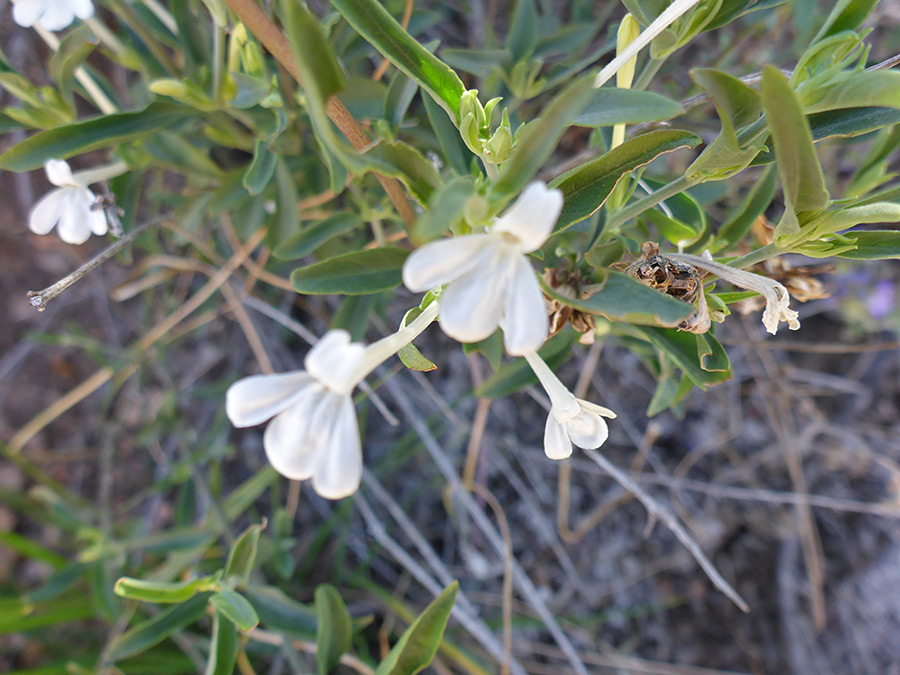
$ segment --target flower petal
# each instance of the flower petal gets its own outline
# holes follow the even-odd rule
[[[100,236],[105,235],[108,231],[108,223],[105,211],[101,209],[93,209],[89,208],[88,211],[89,214],[88,221],[91,231],[96,235]]]
[[[19,26],[26,27],[31,27],[37,20],[43,10],[44,0],[15,0],[13,7],[13,19]]]
[[[520,355],[538,350],[547,338],[549,330],[549,319],[543,296],[532,268],[524,255],[516,255],[513,264],[513,275],[507,288],[504,317],[501,322],[504,333],[504,341],[507,351],[512,355]]]
[[[491,236],[486,234],[478,234],[457,237],[431,242],[414,251],[405,261],[402,272],[404,284],[409,290],[416,292],[426,291],[448,283],[460,277],[481,262],[486,256],[490,255]]]
[[[237,427],[246,427],[258,425],[282,412],[292,405],[297,394],[313,385],[314,379],[303,370],[294,372],[272,375],[257,375],[241,379],[230,386],[226,394],[226,414],[233,425]]]
[[[91,235],[91,230],[89,221],[90,213],[81,190],[77,188],[62,188],[65,194],[60,207],[60,217],[57,232],[61,240],[68,244],[79,245],[87,241]]]
[[[458,279],[448,284],[441,296],[439,323],[443,331],[451,337],[461,342],[477,342],[490,336],[498,328],[506,298],[507,289],[514,259],[515,253],[504,255],[500,252],[489,260],[469,271]]]
[[[67,27],[72,23],[74,16],[72,9],[68,4],[69,0],[45,0],[44,7],[39,20],[41,26],[50,31],[58,31]]]
[[[591,402],[580,399],[577,400],[582,409],[607,418],[614,419],[618,416],[616,413],[610,409],[598,405]]]
[[[62,187],[78,187],[79,183],[73,178],[71,168],[65,160],[50,159],[46,161],[44,167],[48,180],[54,185]]]
[[[565,428],[569,438],[576,446],[586,449],[595,449],[601,446],[608,438],[608,428],[604,418],[582,407],[582,412],[566,422]]]
[[[93,16],[94,12],[94,7],[91,0],[68,0],[76,17],[81,20],[87,19]]]
[[[342,329],[335,329],[328,332],[314,345],[307,355],[304,362],[307,372],[324,385],[336,393],[349,394],[358,381],[358,376],[366,349],[362,344],[351,342],[350,334]]]
[[[321,388],[312,386],[305,389],[293,400],[292,405],[276,416],[268,425],[263,435],[263,445],[268,460],[281,475],[293,480],[306,480],[314,475],[317,457],[323,447],[326,436],[325,431],[331,423],[331,417],[334,413],[333,395]]]
[[[356,412],[350,396],[343,396],[326,442],[316,455],[315,470],[313,477],[313,488],[322,497],[334,500],[350,496],[357,491],[361,482],[363,469],[362,454]]]
[[[58,188],[52,190],[42,197],[32,208],[29,214],[28,223],[29,229],[36,234],[45,235],[49,233],[57,223],[61,216],[61,211],[66,201],[64,188]]]
[[[545,425],[544,444],[545,455],[549,458],[555,460],[561,460],[569,457],[572,453],[573,448],[569,438],[563,426],[550,414]]]
[[[513,205],[493,225],[493,231],[508,233],[516,237],[521,243],[519,247],[520,252],[526,253],[536,250],[541,247],[550,235],[562,209],[563,203],[563,196],[560,190],[547,188],[546,184],[535,182],[528,185]]]

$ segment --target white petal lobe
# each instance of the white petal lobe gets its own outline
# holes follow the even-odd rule
[[[442,329],[449,336],[461,342],[477,342],[490,336],[499,325],[504,304],[511,262],[508,257],[501,257],[471,270],[447,286],[440,299],[440,313],[439,322]]]
[[[309,374],[327,387],[338,393],[349,393],[356,384],[356,375],[360,370],[366,347],[358,343],[352,343],[348,331],[337,329],[328,332],[310,351],[307,355],[304,363]]]
[[[531,252],[541,247],[550,235],[562,209],[563,197],[560,190],[547,188],[543,183],[533,182],[525,189],[510,209],[500,217],[493,227],[495,231],[509,233],[521,241],[520,252],[525,253]]]
[[[233,425],[240,428],[258,425],[280,413],[291,406],[293,398],[305,388],[314,386],[314,381],[307,373],[301,371],[274,375],[259,375],[245,378],[231,385],[226,394],[226,414]]]
[[[292,480],[304,480],[313,476],[317,449],[315,441],[315,430],[313,426],[317,410],[326,402],[322,398],[327,395],[322,391],[309,388],[287,409],[276,416],[266,428],[263,438],[263,445],[268,460],[279,473]]]
[[[555,418],[552,414],[550,414],[545,425],[544,444],[545,453],[548,458],[554,460],[561,460],[569,457],[572,453],[572,445],[564,428]]]
[[[518,254],[515,258],[513,275],[508,287],[504,317],[502,324],[506,349],[510,355],[521,355],[539,349],[546,339],[549,331],[549,321],[542,293],[533,270],[525,257]]]
[[[46,235],[55,227],[59,220],[61,215],[61,210],[65,200],[65,189],[54,189],[49,192],[40,199],[32,208],[29,214],[28,226],[31,231],[40,235]]]
[[[350,496],[358,489],[361,482],[363,467],[359,432],[355,409],[349,396],[341,397],[340,406],[333,418],[330,432],[323,446],[318,449],[313,478],[313,487],[320,496],[335,500]]]
[[[488,235],[482,234],[458,237],[431,242],[414,251],[405,261],[402,272],[404,284],[410,291],[423,292],[450,282],[458,278],[482,262],[490,253],[489,248],[493,239]]]

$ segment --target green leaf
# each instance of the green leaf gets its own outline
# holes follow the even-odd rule
[[[408,251],[395,247],[382,247],[348,253],[295,270],[291,276],[291,283],[297,292],[307,294],[327,294],[364,295],[394,288],[402,282],[401,271],[403,263],[408,255]]]
[[[813,44],[833,35],[846,31],[854,31],[859,28],[877,4],[878,0],[838,0],[821,28],[811,42]]]
[[[458,124],[460,99],[465,90],[463,83],[454,71],[410,36],[377,0],[332,0],[332,4],[362,36],[398,68],[414,80],[442,106],[454,122]]]
[[[137,654],[146,650],[160,642],[173,633],[197,621],[204,616],[209,598],[209,594],[197,594],[187,601],[172,607],[153,618],[134,627],[113,641],[107,652],[109,659],[116,661]]]
[[[720,362],[721,355],[718,355],[714,349],[708,347],[704,349],[698,346],[698,336],[690,333],[671,329],[658,328],[647,326],[632,326],[633,331],[643,337],[659,350],[676,365],[698,386],[704,389],[710,386],[726,381],[731,378],[731,371],[711,371],[705,370],[701,361],[701,353],[709,349],[709,354],[715,357],[711,363]]]
[[[762,100],[758,93],[739,80],[725,73],[710,69],[695,69],[691,71],[692,80],[709,94],[714,103],[722,125],[721,133],[704,151],[686,171],[686,175],[693,176],[703,175],[712,180],[724,179],[745,168],[759,152],[766,136],[759,134],[742,143],[738,138],[737,129],[749,125],[757,120],[762,110]]]
[[[93,150],[117,145],[158,132],[189,116],[196,112],[183,106],[157,101],[141,111],[114,114],[62,126],[38,133],[11,148],[0,156],[0,169],[19,172],[40,168],[49,159],[63,159]]]
[[[344,297],[337,311],[334,315],[330,326],[331,330],[339,328],[346,330],[350,335],[352,340],[357,342],[362,340],[368,327],[370,316],[379,294],[370,294],[368,295],[353,295]]]
[[[460,49],[448,48],[441,51],[442,57],[450,66],[479,77],[487,77],[494,69],[505,70],[511,65],[511,55],[506,49]]]
[[[524,60],[530,57],[537,40],[538,32],[538,20],[534,0],[518,0],[506,40],[506,48],[510,53],[514,63]]]
[[[538,381],[531,368],[525,359],[520,357],[504,363],[495,373],[474,390],[475,397],[493,399],[502,398]],[[538,352],[542,359],[552,368],[559,366],[569,354],[572,345],[578,337],[573,330],[564,330],[546,342]]]
[[[589,127],[611,126],[617,124],[632,124],[653,122],[670,119],[683,113],[683,109],[680,103],[657,93],[631,89],[621,89],[613,87],[603,87],[596,90],[585,107],[574,119],[574,125]]]
[[[696,335],[699,361],[701,368],[708,372],[715,372],[730,373],[731,368],[728,356],[724,348],[711,332]]]
[[[767,65],[762,72],[761,93],[774,145],[785,202],[785,214],[775,230],[775,242],[785,242],[800,232],[800,224],[806,212],[816,212],[826,207],[829,199],[821,166],[816,155],[809,126],[797,100],[787,80],[778,69]]]
[[[250,602],[237,592],[223,587],[219,592],[212,595],[209,600],[215,609],[243,631],[247,631],[259,624],[259,618]]]
[[[375,675],[414,675],[426,667],[432,660],[441,642],[459,587],[458,582],[453,582],[422,612],[403,634],[397,644],[392,648],[387,657],[376,669]]]
[[[236,625],[218,612],[213,617],[212,635],[209,656],[206,664],[205,675],[233,675],[238,651],[238,635]]]
[[[354,213],[336,213],[322,220],[309,224],[292,237],[281,243],[271,254],[280,260],[295,260],[307,256],[329,240],[352,231],[363,224],[361,219]]]
[[[68,32],[60,42],[58,50],[50,57],[48,68],[51,78],[58,83],[66,98],[71,104],[72,100],[72,89],[74,85],[74,74],[76,69],[81,66],[89,54],[95,49],[99,42],[97,38],[85,24]]]
[[[900,259],[900,230],[865,230],[852,232],[850,236],[856,240],[856,249],[839,253],[839,257],[862,260],[895,259]]]
[[[264,518],[262,523],[251,525],[236,539],[230,550],[224,572],[226,578],[237,577],[242,584],[248,583],[254,566],[261,532],[267,526]]]
[[[185,582],[167,582],[146,580],[124,577],[117,580],[114,587],[115,594],[128,599],[154,603],[181,603],[188,600],[198,593],[216,589],[219,581],[217,574]]]
[[[422,354],[414,345],[410,343],[399,350],[397,354],[404,366],[409,369],[424,372],[429,372],[437,369],[436,365]]]
[[[838,109],[873,107],[881,107],[900,108],[900,71],[850,71],[807,94],[800,103],[807,114]]]
[[[302,86],[323,102],[343,89],[345,85],[344,75],[335,55],[331,43],[326,39],[318,20],[309,10],[304,3],[287,0],[282,0],[281,5],[289,38],[294,48],[297,58],[297,64],[302,76]]]
[[[274,175],[279,156],[271,151],[265,139],[257,139],[252,160],[243,176],[242,183],[245,189],[252,195],[256,195],[262,192],[269,183]]]
[[[227,75],[232,86],[229,90],[230,97],[228,102],[230,106],[240,109],[248,109],[257,105],[271,93],[272,86],[270,81],[244,73],[232,72]]]
[[[706,31],[714,30],[723,26],[740,17],[752,12],[777,7],[785,3],[788,0],[723,0],[715,16],[705,27]]]
[[[418,245],[437,238],[445,233],[462,221],[466,201],[476,193],[474,180],[469,176],[461,176],[449,181],[440,187],[435,193],[430,201],[427,209],[417,220],[412,229],[411,233],[413,242]]]
[[[458,174],[467,174],[469,170],[467,165],[469,160],[472,156],[465,146],[454,123],[443,112],[439,105],[430,97],[421,97],[424,105],[429,122],[443,154],[444,161]]]
[[[586,75],[579,78],[547,105],[539,117],[517,133],[514,147],[507,160],[502,166],[498,179],[492,187],[491,193],[492,203],[504,204],[519,194],[555,150],[564,132],[583,108],[594,90],[593,85],[593,75]]]
[[[275,171],[277,203],[276,226],[271,228],[267,234],[269,238],[268,244],[276,250],[300,232],[301,219],[298,203],[298,197],[293,177],[287,163],[284,158],[279,158]]]
[[[343,601],[335,588],[327,584],[322,584],[315,589],[315,604],[318,623],[316,638],[316,658],[319,675],[327,675],[339,662],[341,656],[351,649],[352,632],[352,625],[351,618]]]
[[[310,638],[317,631],[317,621],[315,611],[287,596],[278,587],[251,585],[244,589],[244,593],[255,609],[263,626],[271,630],[285,633],[289,635]]]
[[[660,155],[682,148],[696,146],[701,140],[699,136],[690,132],[678,130],[656,130],[631,138],[604,155],[571,170],[551,181],[550,186],[562,190],[565,200],[562,212],[555,228],[557,232],[591,216],[602,206],[623,175],[650,162]]]
[[[771,203],[775,193],[777,174],[770,166],[755,183],[742,203],[735,209],[718,230],[711,252],[715,253],[733,246],[743,239],[759,216],[763,214]]]
[[[584,299],[574,299],[564,296],[542,282],[542,289],[546,295],[564,304],[589,314],[604,316],[613,321],[623,321],[636,324],[675,326],[695,310],[690,304],[680,301],[641,283],[629,276],[620,272],[610,271],[602,289]]]

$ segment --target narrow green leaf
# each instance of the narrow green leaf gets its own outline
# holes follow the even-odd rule
[[[160,642],[173,633],[199,620],[205,613],[209,595],[204,593],[193,596],[190,600],[172,607],[152,619],[146,621],[131,629],[112,642],[108,651],[108,655],[111,660],[116,661],[142,652]]]
[[[705,27],[706,31],[714,30],[723,26],[740,17],[752,12],[777,7],[785,3],[788,0],[723,0],[715,16]]]
[[[632,326],[634,332],[642,336],[658,349],[684,372],[695,384],[703,389],[725,381],[731,378],[731,371],[708,371],[704,369],[700,359],[700,351],[696,335],[686,332],[671,329],[657,328],[649,326]]]
[[[499,177],[492,187],[491,196],[493,203],[504,204],[519,194],[557,147],[560,139],[567,128],[584,107],[593,92],[593,75],[587,75],[579,78],[557,96],[545,108],[539,117],[517,133],[514,147],[507,160],[502,166]]]
[[[509,51],[504,49],[459,49],[449,48],[442,50],[441,55],[445,62],[454,68],[481,77],[486,77],[494,70],[506,70],[511,64],[511,57]]]
[[[275,171],[277,203],[277,210],[275,222],[275,227],[271,227],[267,235],[269,245],[276,250],[300,232],[301,216],[298,204],[298,197],[295,183],[287,163],[284,158],[279,158],[276,164]]]
[[[307,225],[298,233],[281,244],[274,250],[273,255],[280,260],[295,260],[306,256],[315,251],[320,245],[333,238],[349,232],[360,226],[362,222],[356,214],[344,213],[335,213],[327,218]]]
[[[392,648],[387,657],[377,668],[375,675],[414,675],[426,667],[432,660],[441,642],[459,587],[458,582],[453,582],[422,612],[403,634],[397,644]]]
[[[230,550],[224,572],[226,578],[237,577],[243,585],[248,583],[255,562],[261,531],[267,526],[264,518],[262,523],[251,525],[236,539]]]
[[[518,0],[506,40],[506,48],[510,53],[514,63],[528,59],[537,41],[538,31],[538,19],[534,0]]]
[[[317,629],[317,621],[315,612],[310,608],[285,595],[280,589],[269,586],[251,585],[244,589],[244,593],[255,609],[263,626],[271,630],[285,633],[289,635],[309,638],[313,636]]]
[[[631,89],[621,89],[613,87],[601,87],[594,92],[584,109],[574,119],[574,125],[589,127],[611,126],[617,124],[637,124],[667,120],[684,113],[680,103],[657,93]]]
[[[846,31],[854,31],[859,28],[877,4],[879,0],[838,0],[821,28],[811,42],[813,44],[833,35]]]
[[[779,70],[771,65],[763,69],[761,93],[774,145],[785,202],[785,215],[776,228],[775,239],[783,241],[799,232],[801,214],[821,210],[827,206],[829,199],[821,166],[816,155],[809,126],[797,100],[787,80]]]
[[[74,155],[106,147],[115,146],[162,130],[196,113],[189,108],[171,103],[157,102],[140,111],[114,114],[75,123],[40,132],[11,148],[0,156],[0,169],[19,172],[40,168],[49,159],[64,159]]]
[[[900,108],[900,71],[878,71],[848,72],[826,84],[810,92],[802,101],[802,107],[807,114],[838,109],[873,107],[881,107]]]
[[[850,236],[856,241],[856,249],[839,253],[839,257],[861,260],[896,259],[900,259],[900,230],[865,230],[852,232]]]
[[[235,624],[217,612],[213,618],[212,636],[209,657],[206,664],[205,675],[233,675],[238,651],[238,634]]]
[[[226,588],[223,588],[208,598],[213,607],[243,631],[247,631],[259,624],[259,618],[250,602],[237,592]]]
[[[699,361],[701,368],[708,372],[714,372],[730,373],[731,368],[729,358],[724,348],[711,332],[696,335]]]
[[[550,186],[559,188],[564,193],[565,203],[554,231],[560,231],[591,216],[602,206],[623,175],[650,162],[660,155],[682,148],[694,147],[701,141],[700,137],[690,132],[678,130],[655,130],[630,139],[606,154],[571,170],[550,182]]]
[[[589,314],[602,315],[613,321],[623,321],[635,324],[674,326],[693,312],[694,308],[688,304],[642,284],[629,276],[619,272],[610,271],[602,289],[584,299],[572,299],[560,294],[542,282],[542,291],[551,298]]]
[[[430,97],[422,97],[428,119],[443,154],[444,161],[458,174],[465,174],[469,173],[468,164],[472,155],[465,146],[454,123],[444,113],[438,104]]]
[[[383,247],[374,249],[358,251],[345,254],[295,270],[291,276],[291,283],[297,292],[307,294],[327,294],[364,295],[394,288],[402,282],[401,271],[403,263],[408,255],[408,251],[395,247]]]
[[[245,189],[252,195],[256,195],[262,192],[271,180],[274,174],[279,157],[269,149],[266,139],[257,139],[252,160],[243,176],[242,183]]]
[[[452,120],[458,124],[460,99],[465,90],[463,83],[454,71],[410,36],[377,0],[332,0],[333,5],[362,36],[397,67],[418,83],[426,91],[445,109]]]
[[[341,91],[345,85],[344,75],[335,55],[331,43],[326,39],[318,20],[303,3],[289,0],[282,0],[281,7],[284,14],[288,35],[297,56],[297,63],[302,75],[303,87],[307,90],[311,89],[314,95],[322,101],[326,101],[331,96]]]
[[[337,591],[333,586],[326,584],[318,586],[315,591],[315,604],[318,623],[316,638],[316,658],[319,675],[326,675],[339,664],[340,657],[350,649],[352,637],[352,621],[344,603]]]
[[[99,43],[98,39],[85,24],[68,32],[60,42],[59,47],[49,60],[48,68],[51,78],[59,84],[65,97],[72,103],[72,89],[74,85],[74,74],[76,69],[81,66],[87,57],[96,47]]]
[[[164,582],[123,577],[117,580],[114,587],[115,594],[128,599],[154,603],[181,603],[188,600],[198,593],[215,589],[218,583],[218,576],[209,576],[190,581],[182,582]]]

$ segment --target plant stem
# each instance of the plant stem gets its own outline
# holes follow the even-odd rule
[[[291,76],[303,87],[303,81],[295,60],[292,47],[286,36],[269,18],[254,0],[224,0],[225,3],[245,26],[262,44]],[[325,104],[326,114],[350,142],[357,151],[367,149],[372,143],[365,131],[336,96],[332,96]],[[375,175],[403,220],[409,225],[413,224],[417,217],[398,180],[376,172]]]
[[[144,5],[175,35],[178,36],[178,28],[177,23],[172,15],[168,11],[168,10],[158,3],[157,0],[143,0]]]
[[[749,267],[785,252],[774,244],[769,244],[727,263],[727,266],[742,269]]]
[[[211,99],[217,103],[220,103],[222,87],[223,75],[224,48],[225,34],[224,27],[216,25],[214,25],[213,38],[213,73]]]
[[[642,90],[646,89],[652,79],[657,73],[665,61],[665,59],[656,59],[650,58],[642,70],[636,82],[632,88],[638,90]]]
[[[604,234],[615,232],[625,223],[665,200],[684,191],[697,183],[697,179],[690,179],[683,175],[652,193],[636,201],[622,209],[610,215],[607,219]]]
[[[370,345],[366,350],[365,363],[359,373],[357,373],[358,382],[362,380],[381,364],[415,339],[420,334],[438,317],[439,305],[438,301],[434,300],[411,322],[394,333]]]

